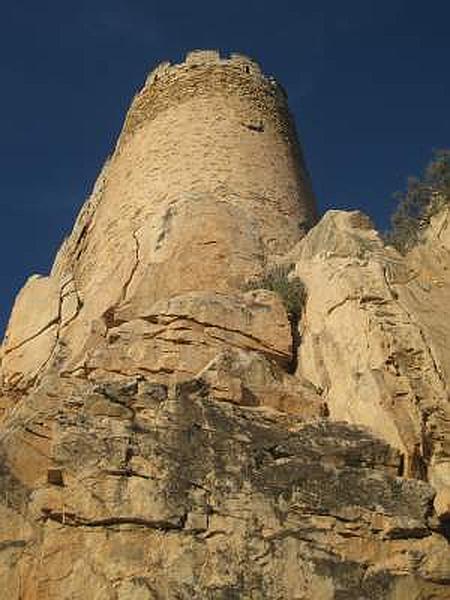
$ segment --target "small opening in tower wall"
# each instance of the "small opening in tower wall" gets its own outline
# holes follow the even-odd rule
[[[244,68],[245,72],[249,74],[250,72],[250,68],[249,66],[245,66]]]
[[[241,124],[248,129],[252,131],[260,133],[264,132],[264,123],[262,122],[250,123],[246,123],[242,122]]]

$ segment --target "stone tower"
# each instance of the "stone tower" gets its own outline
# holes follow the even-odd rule
[[[182,377],[194,374],[216,356],[220,347],[243,346],[262,351],[286,364],[292,351],[288,323],[281,307],[265,294],[271,310],[255,312],[242,297],[246,281],[256,278],[291,249],[315,220],[314,198],[284,91],[274,79],[266,77],[255,62],[239,54],[223,59],[216,51],[193,51],[182,64],[163,63],[150,74],[145,85],[133,101],[113,155],[102,172],[70,235],[58,254],[50,278],[35,277],[29,280],[17,299],[3,347],[3,374],[6,384],[27,386],[52,365],[71,373],[132,372],[146,369]],[[215,336],[210,345],[202,340],[204,327],[235,329],[239,333]],[[27,319],[30,303],[42,307]],[[247,329],[242,343],[242,328]]]

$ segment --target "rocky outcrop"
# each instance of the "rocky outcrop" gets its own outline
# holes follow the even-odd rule
[[[404,600],[443,600],[450,597],[450,351],[450,230],[447,210],[435,216],[420,245],[405,256],[385,245],[368,218],[358,212],[330,211],[304,235],[315,219],[313,196],[282,89],[245,56],[221,59],[216,52],[195,52],[183,64],[158,66],[133,102],[118,143],[47,276],[32,276],[16,299],[0,354],[0,589],[8,600],[92,599],[101,600]]]
[[[450,410],[448,380],[450,353],[446,342],[449,319],[450,277],[448,273],[449,250],[445,243],[448,236],[446,213],[435,219],[428,233],[428,239],[405,258],[392,248],[385,246],[368,219],[363,214],[330,211],[292,252],[290,258],[296,260],[296,273],[305,283],[308,293],[301,329],[302,341],[299,354],[299,372],[322,390],[332,418],[366,426],[400,450],[405,458],[404,472],[408,476],[429,479],[438,488],[440,512],[448,513],[448,492],[450,488],[450,456],[448,443],[450,431]],[[437,234],[442,241],[441,245],[435,242]]]
[[[0,580],[9,597],[27,600],[93,595],[114,600],[173,598],[310,598],[445,599],[450,592],[449,532],[450,519],[447,312],[449,290],[447,213],[436,216],[423,243],[405,257],[384,244],[364,214],[332,211],[277,263],[295,265],[289,277],[300,277],[307,291],[296,336],[295,323],[276,291],[189,290],[166,299],[147,301],[146,294],[127,296],[93,325],[80,362],[65,360],[63,334],[83,305],[73,280],[55,288],[53,278],[33,278],[17,300],[4,348],[3,373],[19,361],[21,347],[39,342],[54,359],[39,351],[33,357],[34,384],[23,387],[14,370],[1,395]],[[38,320],[27,297],[28,286],[41,309]]]
[[[448,598],[450,563],[447,540],[433,516],[433,490],[427,483],[398,477],[403,465],[400,453],[365,430],[349,424],[322,419],[307,421],[268,409],[238,406],[213,399],[209,386],[196,379],[171,389],[142,377],[119,383],[94,384],[70,379],[49,378],[7,418],[3,430],[0,480],[1,542],[0,581],[9,598],[36,599],[84,597],[112,599],[203,598],[317,599],[354,598]]]
[[[279,297],[272,292],[261,290],[239,295],[221,294],[210,292],[194,292],[174,297],[167,301],[161,301],[149,308],[124,307],[115,312],[109,327],[105,333],[105,342],[97,345],[86,361],[84,366],[98,379],[102,373],[114,372],[125,375],[147,371],[151,371],[165,378],[169,375],[185,379],[196,374],[224,348],[235,347],[254,352],[259,352],[281,365],[289,364],[292,354],[291,332],[286,312]]]
[[[2,375],[7,378],[10,387],[21,387],[22,380],[31,381],[36,380],[40,373],[46,366],[56,347],[58,340],[59,325],[61,317],[61,301],[57,283],[52,277],[43,277],[35,275],[30,278],[17,297],[2,347]]]

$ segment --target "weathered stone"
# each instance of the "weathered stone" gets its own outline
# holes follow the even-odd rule
[[[210,292],[192,292],[156,303],[149,309],[130,316],[126,307],[114,313],[115,326],[109,328],[105,338],[94,347],[83,364],[92,378],[110,378],[112,374],[126,376],[151,373],[163,382],[170,376],[174,381],[192,378],[222,351],[228,348],[239,348],[245,352],[256,352],[287,369],[292,359],[292,346],[291,329],[287,315],[279,297],[271,291],[262,290],[241,294],[221,294]]]
[[[97,593],[108,598],[120,589],[120,597],[219,598],[231,597],[296,598],[376,597],[393,599],[413,584],[422,597],[447,598],[449,574],[447,540],[427,526],[434,491],[427,483],[396,477],[402,463],[400,454],[364,430],[351,425],[323,420],[307,423],[286,414],[213,400],[207,385],[198,381],[180,384],[168,395],[150,381],[141,380],[100,386],[75,380],[52,379],[34,393],[30,403],[42,406],[39,415],[25,402],[5,426],[5,452],[0,509],[12,511],[5,534],[13,566],[6,560],[0,561],[0,577],[9,591],[21,586],[23,599]],[[26,427],[34,429],[39,421],[51,433],[51,461],[64,470],[64,486],[49,485],[46,478],[35,479],[31,493],[21,481],[33,451],[24,449],[19,463],[15,460],[14,479],[8,473],[11,452]],[[129,416],[122,418],[92,413],[88,406],[93,393],[130,408]],[[159,389],[157,403],[143,404],[142,394]]]
[[[99,346],[102,327],[109,330],[117,318],[132,322],[151,311],[157,302],[168,302],[191,293],[222,294],[233,297],[241,291],[247,281],[262,273],[270,255],[283,254],[299,240],[315,217],[314,199],[284,94],[274,80],[265,77],[255,63],[238,56],[212,61],[200,54],[195,63],[187,62],[160,71],[150,78],[132,103],[114,154],[101,173],[91,196],[83,208],[71,234],[56,257],[50,280],[55,288],[57,326],[47,334],[45,347],[21,346],[21,353],[4,362],[4,377],[13,388],[20,381],[25,389],[45,370],[55,369],[75,372],[89,361],[92,347]],[[177,353],[168,348],[140,349],[137,338],[139,327],[133,322],[134,347],[132,362],[152,363],[160,352],[172,355],[169,370],[178,372],[178,379],[189,376],[212,359],[211,352],[204,352],[201,344],[191,344],[189,352],[193,359],[193,369],[186,371],[185,352],[181,352],[177,365]],[[22,311],[17,318],[13,315],[9,328],[11,338],[19,338],[26,323]],[[115,353],[115,370],[129,372],[128,356]],[[39,304],[41,292],[26,288],[27,306]]]
[[[60,318],[60,295],[58,281],[52,277],[33,276],[28,281],[17,297],[3,342],[2,351],[2,375],[5,386],[25,388],[34,381],[43,368],[48,364],[57,343]]]
[[[296,273],[306,285],[308,298],[301,325],[301,344],[299,354],[299,373],[323,391],[323,399],[328,405],[331,417],[366,426],[401,450],[405,456],[405,473],[421,477],[429,477],[439,494],[450,488],[450,447],[448,443],[450,417],[449,392],[446,371],[450,355],[444,339],[449,318],[446,294],[450,294],[450,278],[447,274],[448,251],[429,241],[404,258],[391,247],[386,247],[365,216],[360,214],[329,211],[289,255],[296,261]],[[441,283],[424,291],[422,280],[426,272],[430,276],[431,264]],[[423,257],[434,255],[432,259],[417,261],[418,252]]]
[[[208,384],[215,399],[245,406],[266,406],[310,419],[328,414],[328,408],[312,384],[289,375],[274,362],[267,359],[261,353],[230,349],[222,352],[215,357],[202,371],[197,374],[196,378]]]

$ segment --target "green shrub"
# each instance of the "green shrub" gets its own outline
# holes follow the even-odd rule
[[[262,276],[260,278],[249,281],[245,286],[245,290],[266,289],[274,292],[278,294],[282,300],[291,321],[299,322],[306,299],[306,291],[303,282],[297,277],[288,277],[294,268],[295,264],[287,264],[285,265],[275,265]]]
[[[433,158],[426,168],[422,178],[409,178],[406,191],[394,195],[397,206],[391,218],[391,226],[385,237],[387,242],[395,246],[400,252],[405,253],[420,241],[422,231],[429,223],[431,217],[442,208],[450,204],[450,150],[435,151]]]

